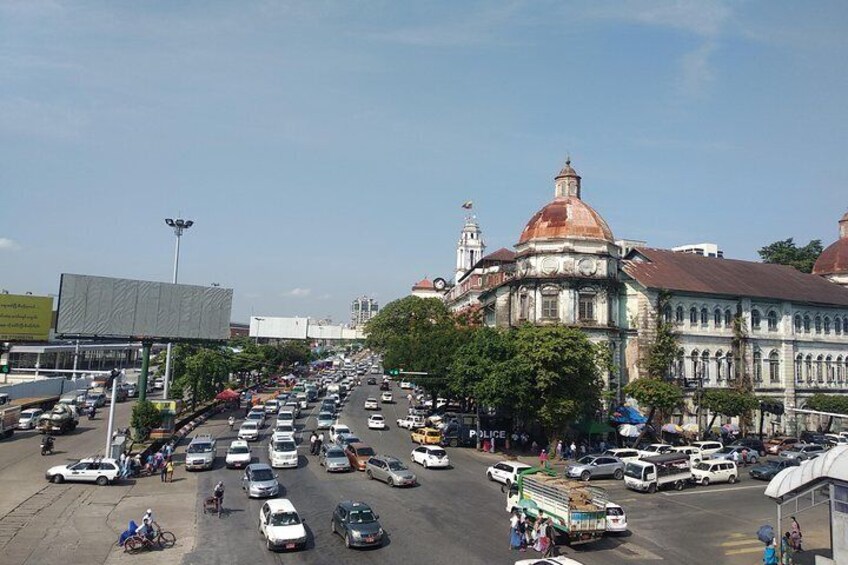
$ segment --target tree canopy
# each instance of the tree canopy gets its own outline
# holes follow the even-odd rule
[[[798,247],[791,237],[790,238],[774,242],[761,248],[758,252],[763,262],[791,266],[804,273],[811,273],[815,262],[822,252],[823,248],[821,240],[812,240],[806,245],[802,247]]]
[[[820,393],[816,393],[805,402],[804,408],[825,412],[841,414],[848,414],[848,397],[841,395]]]

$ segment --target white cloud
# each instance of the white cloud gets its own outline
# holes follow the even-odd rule
[[[693,97],[699,97],[704,94],[715,79],[715,73],[710,61],[710,57],[716,48],[716,43],[709,39],[696,49],[683,55],[681,59],[680,93]]]
[[[308,297],[311,293],[311,289],[305,288],[296,287],[284,293],[285,296],[296,297]]]
[[[15,241],[11,239],[7,238],[0,237],[0,251],[15,251],[20,249],[20,245]]]

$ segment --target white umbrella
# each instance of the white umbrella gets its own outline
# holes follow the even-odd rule
[[[631,424],[625,424],[619,427],[619,434],[624,437],[636,437],[640,434],[640,430],[639,426]]]
[[[699,427],[697,423],[687,423],[682,426],[684,432],[695,433],[699,431]]]

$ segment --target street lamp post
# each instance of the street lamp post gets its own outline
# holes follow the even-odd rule
[[[176,284],[178,279],[179,258],[180,250],[180,240],[183,232],[191,227],[195,223],[191,220],[165,218],[166,225],[173,228],[176,238],[174,259],[172,283]],[[172,343],[167,343],[166,364],[164,378],[163,399],[168,399],[170,390],[170,376],[172,348]]]
[[[260,343],[259,342],[260,330],[260,323],[266,319],[262,317],[255,317],[254,319],[256,320],[257,324],[256,340],[256,344]]]

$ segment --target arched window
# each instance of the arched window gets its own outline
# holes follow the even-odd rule
[[[795,333],[801,333],[803,327],[802,324],[802,319],[800,315],[796,314],[794,318],[794,323]]]
[[[834,330],[837,335],[840,335],[842,330],[841,325],[841,321],[839,317],[834,318]]]
[[[774,310],[769,311],[767,316],[768,322],[768,331],[777,331],[778,319],[777,314]]]
[[[758,383],[762,382],[762,356],[760,351],[756,350],[753,355],[753,367],[754,381]]]
[[[832,383],[835,382],[835,374],[833,371],[832,357],[829,354],[825,359],[825,372],[826,378],[828,383]]]
[[[692,368],[692,373],[693,377],[697,379],[701,377],[701,372],[700,359],[699,354],[697,350],[693,350],[690,355],[690,359]]]
[[[810,317],[809,315],[805,315],[803,321],[804,332],[806,333],[810,333],[811,321]]]
[[[799,353],[795,358],[795,381],[799,384],[803,382],[802,367],[803,369],[803,356]]]
[[[677,306],[676,310],[675,311],[675,320],[677,324],[683,324],[684,320],[684,310],[682,306]]]
[[[592,323],[596,321],[595,316],[595,293],[580,292],[578,296],[578,316],[580,321]],[[664,317],[667,322],[671,322],[671,310],[669,305],[665,307]]]
[[[708,350],[705,350],[701,355],[701,368],[704,382],[709,382],[710,378],[710,355]]]
[[[663,314],[664,322],[667,323],[671,323],[672,319],[672,309],[670,305],[665,305],[663,309]]]
[[[823,361],[823,356],[819,355],[816,359],[815,370],[816,380],[819,384],[824,382]]]
[[[842,383],[843,377],[843,359],[841,355],[836,358],[835,373],[837,383]]]
[[[842,327],[843,333],[848,334],[848,317],[844,317]]]
[[[716,328],[720,328],[722,324],[722,313],[720,309],[716,308],[714,311],[714,324]]]
[[[722,351],[720,350],[715,353],[716,378],[716,382],[721,382],[726,376],[726,372],[724,368],[723,357]]]
[[[761,320],[761,316],[759,310],[754,309],[751,313],[751,319],[752,329],[756,330],[760,330]]]
[[[771,383],[777,383],[780,381],[779,358],[778,352],[773,350],[769,355],[769,375]]]
[[[732,318],[731,311],[727,308],[724,312],[724,323],[725,327],[730,327],[732,322]]]
[[[813,365],[812,356],[808,354],[805,359],[805,379],[807,383],[811,383],[814,379],[813,370]]]
[[[704,326],[708,325],[708,312],[707,308],[703,307],[700,312],[700,321],[702,326]]]
[[[831,330],[831,320],[829,317],[825,317],[824,320],[824,331],[825,335],[829,335]]]
[[[695,307],[691,307],[689,312],[690,322],[691,325],[694,326],[698,324],[698,313],[696,308]]]
[[[819,335],[822,331],[822,320],[821,316],[816,316],[815,319],[815,333]]]

